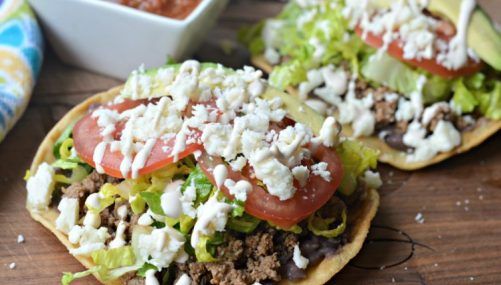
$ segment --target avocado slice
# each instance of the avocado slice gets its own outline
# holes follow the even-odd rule
[[[477,6],[470,18],[467,34],[467,38],[468,46],[472,48],[479,56],[483,60],[497,70],[501,70],[501,34],[496,30],[492,21],[484,11],[478,6]],[[456,0],[430,0],[428,4],[428,9],[433,13],[444,16],[449,19],[457,25],[460,13],[460,2]]]

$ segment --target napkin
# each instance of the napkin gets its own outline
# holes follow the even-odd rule
[[[26,1],[22,0],[0,0],[0,142],[20,117],[28,104],[37,77],[39,73],[43,57],[43,41],[41,32],[34,15]]]

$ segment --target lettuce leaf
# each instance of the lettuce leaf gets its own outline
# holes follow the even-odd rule
[[[213,256],[208,250],[209,240],[210,242],[210,237],[206,236],[201,236],[199,241],[194,250],[195,250],[195,255],[198,262],[213,262],[217,260],[213,257]]]
[[[83,278],[92,274],[97,273],[100,269],[99,265],[94,267],[88,270],[81,272],[74,273],[68,272],[64,272],[62,277],[61,280],[61,284],[64,285],[68,285],[72,282],[77,279]]]
[[[457,80],[455,86],[454,94],[452,99],[455,105],[461,109],[462,113],[467,113],[472,112],[479,103],[479,102],[473,93],[467,88],[463,82],[463,80]]]
[[[201,169],[198,165],[189,173],[188,177],[181,187],[181,191],[183,194],[187,187],[191,185],[194,185],[196,189],[196,199],[194,203],[195,207],[207,201],[208,197],[209,198],[213,188],[213,186],[210,181],[205,175]]]
[[[493,89],[490,91],[483,92],[479,91],[474,93],[476,97],[479,102],[479,108],[480,112],[490,119],[497,120],[501,120],[501,81],[495,81]]]
[[[248,234],[253,232],[257,227],[260,223],[262,221],[246,213],[244,213],[241,216],[237,217],[233,217],[228,220],[227,227],[228,228],[235,231]]]
[[[346,228],[347,222],[347,218],[346,207],[344,207],[341,212],[341,217],[326,217],[322,217],[319,212],[321,211],[316,212],[308,218],[308,229],[316,235],[319,236],[323,236],[329,238],[333,238],[338,236],[344,232]],[[329,227],[337,221],[338,222],[337,226],[333,228]]]
[[[149,270],[153,270],[158,271],[158,269],[155,265],[145,262],[142,266],[142,267],[137,270],[136,275],[140,276],[141,277],[146,277],[146,272]]]
[[[71,138],[72,134],[73,127],[76,122],[76,121],[72,123],[61,133],[60,137],[56,140],[56,141],[53,147],[53,154],[56,159],[58,159],[61,157],[60,154],[60,150],[61,146],[65,140],[66,141],[69,138]]]
[[[81,272],[74,273],[68,272],[63,273],[61,280],[61,285],[68,285],[72,282],[77,279],[83,278],[92,274],[97,274],[101,280],[112,280],[117,278],[126,273],[137,269],[137,267],[133,266],[135,262],[135,255],[131,245],[118,248],[110,249],[106,250],[104,249],[93,252],[91,255],[93,261],[96,265],[88,270]]]
[[[102,268],[113,269],[121,267],[130,266],[135,263],[135,255],[133,250],[131,246],[124,246],[119,248],[107,249],[108,250],[103,249],[96,251],[91,254],[92,259],[95,264],[104,267]]]
[[[454,104],[460,109],[462,113],[469,113],[475,111],[478,107],[478,111],[488,118],[496,120],[501,119],[501,81],[494,79],[487,80],[482,73],[478,73],[467,78],[461,78],[455,81],[455,85],[453,99]]]
[[[342,162],[344,171],[344,176],[339,189],[342,194],[349,195],[356,189],[357,183],[357,178],[370,168],[376,168],[377,164],[377,160],[379,153],[377,150],[370,148],[355,140],[345,140],[340,144],[336,150]]]
[[[156,192],[141,192],[140,194],[141,198],[145,201],[151,211],[156,214],[164,216],[165,214],[161,206],[161,197],[162,193]]]
[[[449,80],[426,73],[417,69],[413,69],[396,59],[386,54],[379,56],[375,55],[363,61],[361,72],[364,78],[376,85],[384,85],[402,94],[408,98],[412,92],[416,90],[418,78],[422,75],[426,76],[427,80],[423,88],[423,99],[424,103],[431,103],[447,99],[451,91],[451,84]]]

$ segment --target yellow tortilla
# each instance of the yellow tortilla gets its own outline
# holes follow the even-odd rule
[[[336,254],[325,259],[318,264],[308,269],[307,274],[307,278],[298,282],[283,281],[281,284],[322,284],[326,282],[330,279],[338,272],[360,251],[369,229],[371,221],[375,215],[379,202],[379,196],[377,191],[371,189],[367,191],[356,210],[349,213],[350,242],[341,248]],[[35,173],[39,165],[44,162],[52,163],[55,159],[52,153],[52,148],[56,141],[67,126],[76,121],[88,112],[89,105],[105,103],[109,101],[119,94],[121,86],[112,89],[89,98],[69,111],[51,130],[42,142],[35,156],[30,169],[31,173]],[[33,219],[39,222],[48,229],[65,245],[68,250],[76,248],[73,244],[70,243],[67,236],[56,229],[55,222],[59,214],[55,208],[50,208],[45,211],[37,211],[27,207]],[[82,256],[74,256],[82,265],[88,269],[94,266],[91,258]],[[110,281],[98,280],[104,284],[114,285],[117,284],[124,284],[125,280],[123,278]]]
[[[467,151],[477,146],[501,129],[501,120],[490,120],[486,118],[482,118],[477,121],[475,128],[469,131],[461,132],[461,144],[457,147],[450,151],[440,153],[428,160],[423,161],[411,162],[407,161],[406,153],[392,148],[376,136],[356,138],[369,147],[380,150],[379,161],[386,163],[403,170],[414,170],[423,168],[440,162],[453,156]],[[251,58],[251,62],[257,67],[268,73],[272,72],[273,68],[261,55]],[[348,125],[343,125],[343,134],[349,137],[352,133],[352,128]],[[291,87],[287,89],[289,94],[297,95],[297,90]]]

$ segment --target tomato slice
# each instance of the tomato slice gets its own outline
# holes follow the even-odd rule
[[[89,113],[77,122],[73,129],[73,137],[75,150],[83,161],[94,167],[93,155],[95,147],[103,140],[100,134],[100,129],[95,118]],[[175,137],[165,140],[157,139],[143,168],[139,169],[138,174],[143,175],[154,171],[161,168],[166,165],[173,162],[174,158],[171,154],[175,141]],[[120,170],[120,165],[123,159],[123,155],[119,151],[111,152],[109,144],[106,149],[102,160],[101,165],[105,173],[111,176],[119,178],[124,178]],[[120,113],[127,110],[149,102],[146,100],[126,100],[123,103],[101,107],[115,110]],[[195,151],[202,148],[199,144],[194,143],[187,144],[185,150],[178,155],[179,160],[191,154]],[[120,132],[120,125],[123,127],[124,123],[117,125],[118,130],[115,132],[115,136],[118,136]],[[196,138],[200,133],[193,133]]]
[[[248,193],[245,205],[245,210],[248,214],[267,221],[284,228],[289,228],[301,221],[323,206],[333,195],[337,189],[343,176],[343,170],[341,162],[335,151],[319,145],[316,149],[309,148],[314,159],[328,163],[328,169],[331,173],[332,178],[329,183],[319,176],[315,175],[310,175],[305,187],[301,187],[297,181],[293,182],[297,190],[294,196],[290,199],[281,202],[279,198],[270,194],[264,189],[258,185],[256,180],[241,172],[234,172],[227,166],[228,178],[235,181],[244,180],[248,180],[253,185],[253,189]],[[211,182],[215,185],[215,180],[213,174],[213,170],[216,165],[224,163],[222,159],[217,157],[213,157],[204,152],[198,159],[198,163]],[[230,199],[234,198],[226,187],[223,185],[221,191]]]
[[[448,78],[453,78],[470,75],[477,72],[482,69],[483,65],[482,61],[477,62],[469,58],[466,65],[456,70],[448,69],[437,62],[435,58],[427,59],[405,59],[403,55],[404,53],[402,48],[403,44],[400,40],[394,40],[389,45],[387,51],[388,54],[404,62],[416,67],[421,68],[433,74]],[[383,44],[382,35],[376,35],[372,33],[367,33],[366,38],[362,38],[363,31],[360,27],[356,27],[355,32],[369,45],[375,48],[380,48]],[[447,41],[449,41],[451,37],[437,32],[438,37]]]

